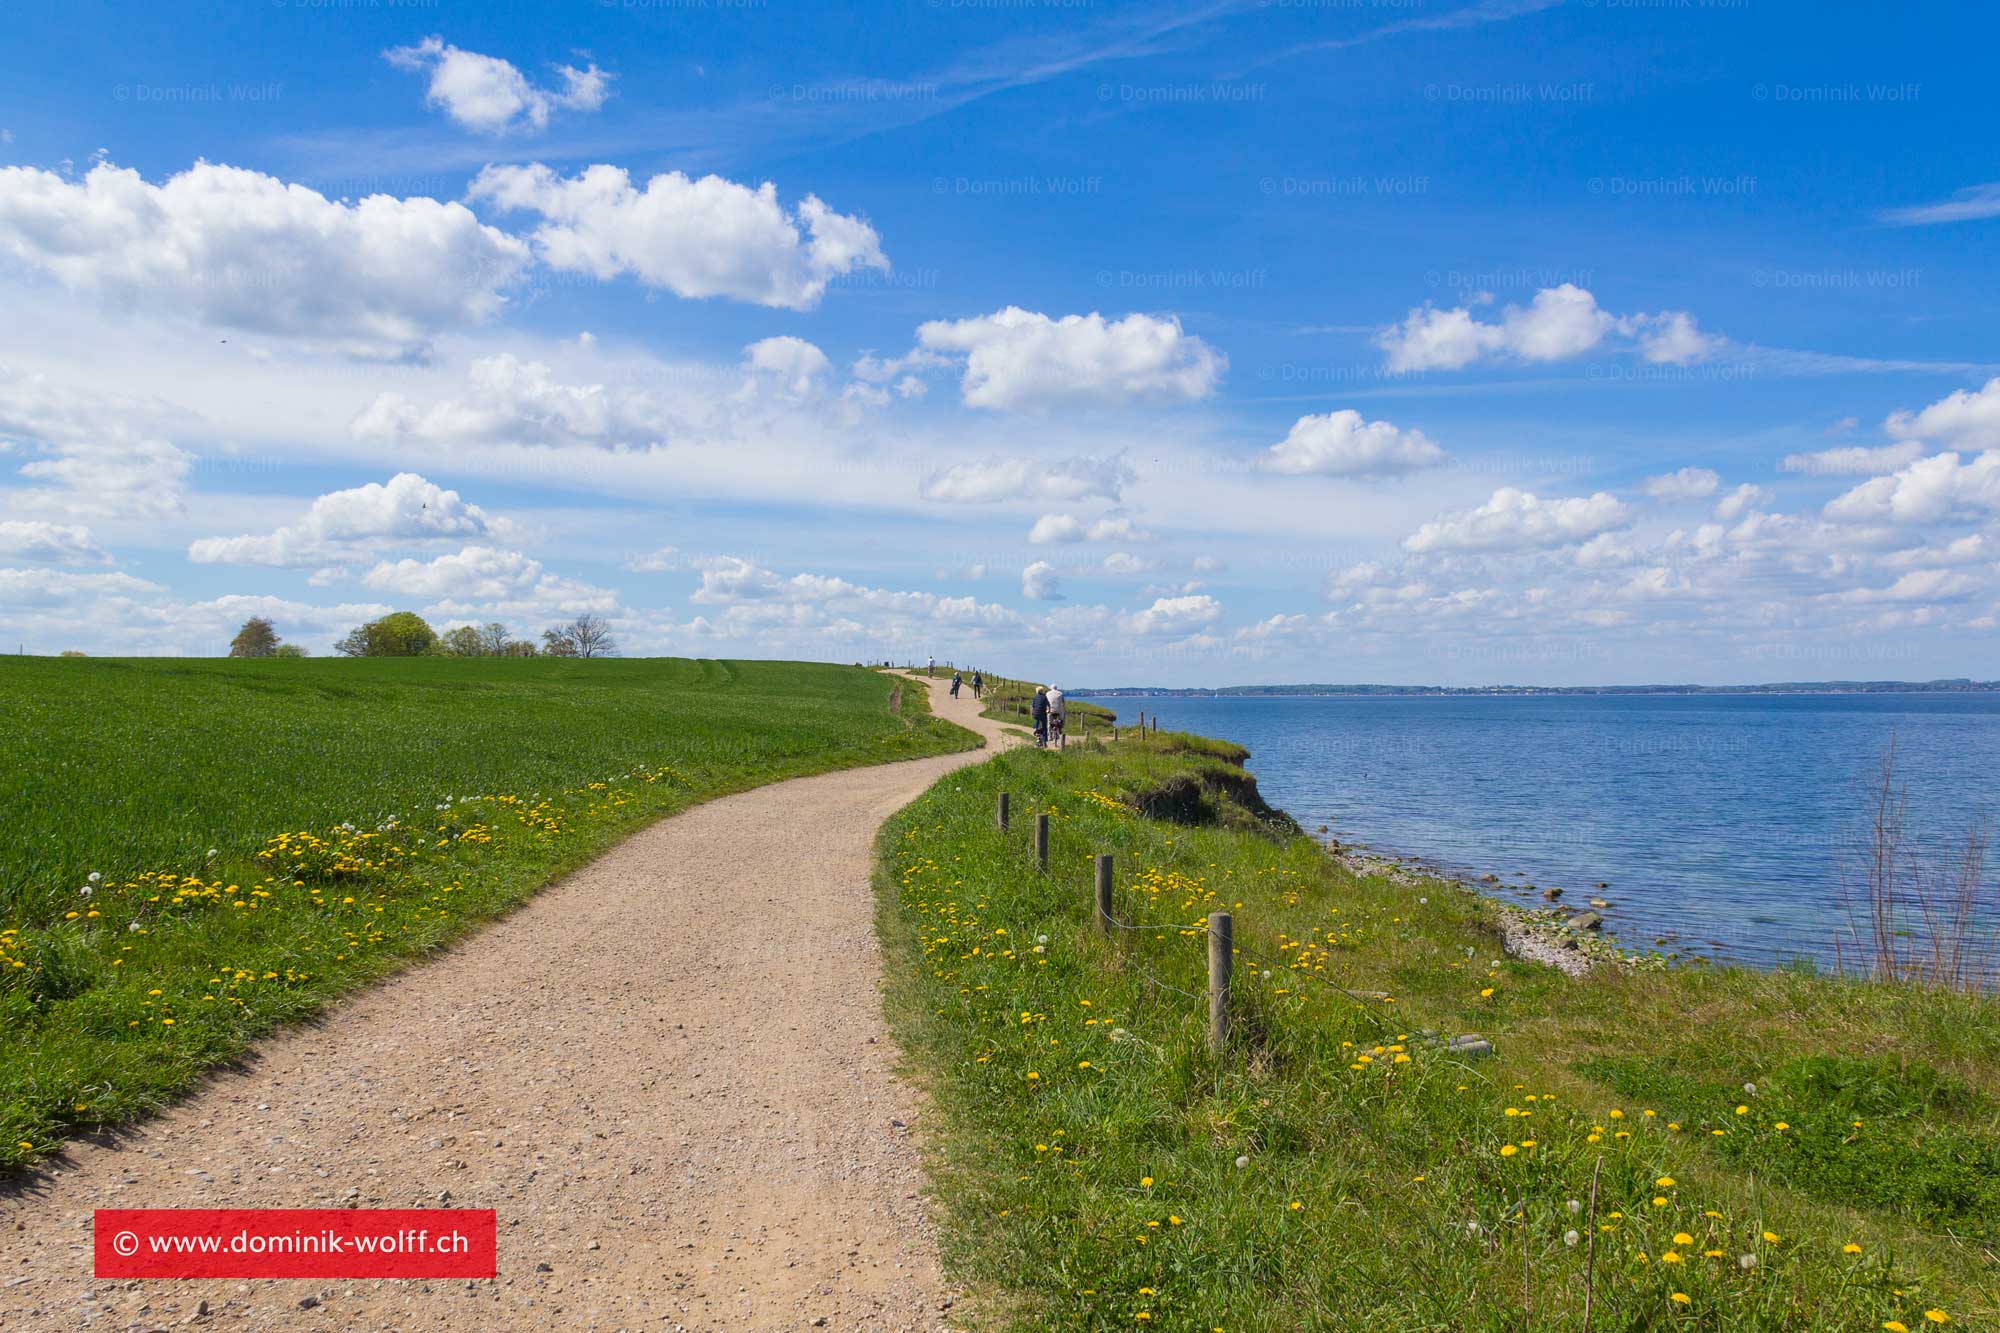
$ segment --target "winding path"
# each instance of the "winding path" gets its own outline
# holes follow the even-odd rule
[[[923,1210],[918,1156],[910,1136],[923,1104],[897,1077],[880,1001],[870,854],[879,824],[942,775],[990,750],[797,779],[709,802],[652,826],[449,952],[339,1005],[323,1022],[264,1041],[243,1069],[214,1077],[189,1099],[109,1146],[77,1144],[24,1188],[0,1195],[0,1328],[417,1330],[939,1328],[949,1303]],[[92,1277],[92,1210],[98,1207],[327,1207],[492,1207],[499,1213],[498,1279],[478,1282],[100,1281]],[[937,688],[935,711],[1001,745],[1002,728]]]

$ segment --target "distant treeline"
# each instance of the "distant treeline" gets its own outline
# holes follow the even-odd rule
[[[1457,687],[1368,684],[1308,684],[1241,686],[1213,688],[1150,688],[1144,687],[1078,688],[1068,692],[1073,696],[1106,697],[1160,696],[1166,697],[1418,696],[1427,697],[1461,697],[1508,695],[1531,696],[1934,693],[1979,693],[2000,690],[2000,681],[1978,681],[1962,678],[1922,682],[1876,681],[1789,682],[1714,686],[1683,684],[1554,687],[1509,685]]]

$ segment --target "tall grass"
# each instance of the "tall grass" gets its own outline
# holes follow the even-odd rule
[[[1869,796],[1869,820],[1858,858],[1860,887],[1843,892],[1848,919],[1847,936],[1837,942],[1842,961],[1852,951],[1875,979],[1964,991],[1991,990],[2000,979],[2000,882],[1988,882],[1987,853],[1991,830],[1985,817],[1976,819],[1945,845],[1911,834],[1907,790],[1897,779],[1895,743],[1891,739]]]

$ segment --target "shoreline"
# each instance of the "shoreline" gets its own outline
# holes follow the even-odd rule
[[[1480,884],[1415,860],[1340,842],[1337,837],[1321,844],[1326,854],[1352,874],[1381,878],[1413,887],[1431,885],[1472,896],[1490,913],[1506,952],[1515,958],[1548,964],[1574,980],[1587,975],[1599,965],[1666,968],[1687,960],[1705,964],[1712,961],[1698,954],[1678,955],[1634,951],[1620,944],[1615,934],[1603,928],[1602,909],[1595,906],[1567,909],[1556,907],[1536,908],[1508,902],[1486,891]],[[1569,923],[1584,914],[1594,918],[1598,925],[1581,929]]]

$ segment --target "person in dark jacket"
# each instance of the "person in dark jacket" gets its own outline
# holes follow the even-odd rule
[[[949,690],[950,697],[955,700],[958,698],[962,680],[961,674],[955,671],[951,679]]]
[[[981,698],[983,687],[983,677],[982,673],[976,671],[971,682],[974,700]]]
[[[1048,702],[1045,688],[1037,686],[1031,700],[1030,710],[1037,747],[1046,746],[1048,736]]]

